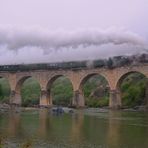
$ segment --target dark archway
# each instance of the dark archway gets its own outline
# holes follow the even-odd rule
[[[120,78],[117,84],[117,89],[118,91],[120,96],[119,99],[121,99],[121,103],[123,108],[128,108],[138,106],[142,106],[147,104],[148,88],[148,83],[147,79],[145,75],[141,73],[136,71],[132,71],[125,74]]]
[[[49,81],[47,85],[47,97],[49,100],[50,104],[64,106],[71,106],[73,97],[73,87],[71,81],[65,76],[61,75],[57,75],[55,76],[49,80]]]
[[[82,81],[80,85],[80,90],[83,95],[83,96],[85,100],[85,105],[91,107],[101,107],[108,106],[109,104],[109,85],[107,81],[104,76],[103,76],[99,74],[90,74],[86,76]]]
[[[3,103],[9,103],[10,99],[10,93],[11,91],[9,83],[7,79],[2,77],[0,77],[0,102]]]

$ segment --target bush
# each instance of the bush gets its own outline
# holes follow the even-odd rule
[[[99,107],[103,107],[108,106],[109,102],[109,98],[107,97],[105,97],[101,99],[87,98],[86,103],[87,106],[90,107],[96,107],[94,108]]]
[[[121,84],[122,98],[122,102],[123,106],[129,107],[133,107],[135,106],[144,104],[145,94],[146,79],[145,78],[143,75],[135,73],[136,74],[131,74],[124,80],[123,81],[122,86]]]

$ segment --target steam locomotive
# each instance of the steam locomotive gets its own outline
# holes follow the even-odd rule
[[[8,65],[1,65],[0,67],[0,71],[6,71],[11,72],[24,71],[41,70],[46,70],[67,69],[76,70],[88,68],[103,68],[101,67],[112,69],[118,67],[131,65],[137,63],[135,64],[144,63],[148,63],[148,54],[140,54],[142,55],[124,56],[116,56],[111,58],[105,59],[94,60],[88,61],[75,61],[67,62],[51,63],[33,64],[26,64]]]

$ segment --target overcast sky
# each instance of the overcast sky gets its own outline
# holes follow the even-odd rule
[[[60,29],[69,32],[77,30],[83,30],[96,29],[106,30],[110,28],[114,28],[114,33],[116,29],[118,30],[125,30],[137,35],[139,38],[143,38],[147,44],[148,38],[148,0],[0,0],[0,26],[8,28],[7,36],[10,36],[10,32],[12,32],[12,28],[16,28],[13,30],[22,32],[20,28],[41,28],[55,32]],[[23,63],[40,62],[47,62],[56,61],[88,59],[98,58],[106,56],[107,58],[111,53],[115,53],[112,55],[121,54],[125,54],[129,53],[129,47],[126,45],[123,46],[119,45],[115,46],[115,45],[98,45],[86,47],[80,46],[76,49],[69,47],[63,48],[55,52],[53,50],[45,51],[41,48],[37,48],[33,43],[33,47],[28,47],[27,41],[25,40],[27,45],[19,50],[15,52],[11,50],[4,46],[4,42],[0,41],[0,63],[5,64]],[[130,49],[131,54],[141,50],[139,48],[130,46],[131,50]],[[31,30],[30,36],[33,36],[34,32],[33,34]],[[72,39],[77,37],[80,33],[76,37],[70,36]],[[0,37],[1,38],[3,37],[1,32]],[[15,34],[14,37],[15,40]]]

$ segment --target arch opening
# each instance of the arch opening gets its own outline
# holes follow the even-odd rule
[[[41,94],[41,90],[40,85],[36,79],[32,77],[28,76],[29,77],[25,77],[21,79],[18,83],[16,87],[16,94],[20,96],[19,97],[18,99],[20,99],[20,104],[25,107],[32,106],[40,105],[39,104]],[[16,97],[17,99],[17,96]]]
[[[131,108],[141,106],[145,106],[147,104],[148,90],[148,81],[145,75],[139,72],[135,71],[134,72],[130,72],[123,75],[119,80],[117,84],[117,89],[119,92],[120,96],[122,108]]]
[[[3,77],[0,77],[0,103],[7,103],[8,104],[10,100],[10,93],[11,91],[9,83],[7,79]]]
[[[82,80],[82,81],[80,85],[80,90],[82,93],[84,98],[85,104],[86,106],[91,107],[104,107],[109,105],[109,85],[105,77],[99,74],[91,74],[87,76]]]
[[[49,81],[47,85],[47,97],[50,103],[50,104],[60,106],[70,106],[72,105],[73,93],[73,87],[71,82],[68,77],[61,75],[57,75],[59,76],[56,76],[49,80]]]

